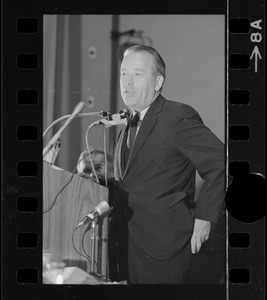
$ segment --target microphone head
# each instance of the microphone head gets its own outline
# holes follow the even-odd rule
[[[100,114],[100,116],[106,118],[104,119],[110,120],[111,116],[111,113],[108,111],[101,111]]]
[[[129,110],[130,109],[125,108],[125,109],[120,110],[119,115],[120,113],[120,116],[122,119],[127,118],[129,118],[131,114]]]
[[[108,211],[110,208],[109,204],[105,201],[102,201],[96,206],[95,211],[97,211],[99,215],[100,216]]]
[[[85,103],[82,101],[78,103],[74,109],[72,115],[76,115],[81,112],[84,108],[85,107]]]

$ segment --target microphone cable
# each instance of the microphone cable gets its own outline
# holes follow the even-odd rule
[[[51,206],[47,210],[43,211],[43,214],[45,214],[50,211],[51,211],[51,209],[55,206],[57,199],[60,194],[71,182],[74,176],[76,168],[77,168],[77,166],[83,158],[80,158],[75,166],[75,167],[72,173],[70,178],[69,179],[63,186],[56,195],[53,202],[52,202]]]
[[[100,132],[98,136],[97,145],[95,149],[90,150],[90,147],[88,141],[88,134],[90,129],[94,123],[89,126],[88,127],[86,133],[86,144],[90,162],[92,167],[92,170],[98,183],[99,183],[99,181],[94,165],[92,160],[92,156],[91,152],[98,149],[100,141],[100,138],[102,133],[103,127],[102,127]],[[56,202],[58,197],[63,190],[69,185],[72,180],[76,169],[78,165],[83,158],[79,158],[77,162],[70,178],[63,186],[59,192],[57,194],[52,204],[48,210],[43,211],[43,215],[44,214],[50,211],[54,206]],[[54,122],[58,121],[59,119]],[[67,117],[65,116],[64,116],[65,118]],[[67,116],[69,116],[68,114]]]
[[[104,167],[105,183],[106,188],[108,185],[108,168],[107,153],[107,129],[105,126],[104,133],[104,160],[105,162]]]
[[[86,251],[84,243],[84,239],[86,234],[89,230],[89,226],[88,225],[82,236],[82,249],[84,253],[90,260],[91,262],[91,257],[90,256]]]
[[[91,265],[91,258],[89,256],[85,255],[78,251],[78,250],[75,245],[74,239],[74,235],[75,231],[80,227],[77,227],[73,230],[72,235],[72,244],[74,249],[76,253],[85,258],[87,259],[85,260],[88,260]],[[86,232],[85,230],[85,233],[83,235],[82,239],[83,239]]]
[[[93,124],[89,125],[86,131],[86,138],[85,136],[86,141],[86,145],[88,153],[90,163],[91,163],[92,170],[96,180],[99,185],[99,179],[96,172],[92,159],[92,151],[96,149],[91,150],[88,142],[88,137],[89,131],[95,124],[96,123],[91,123]]]
[[[66,115],[65,115],[57,119],[47,127],[48,128],[44,131],[43,136],[44,137],[50,129],[58,123],[66,119],[72,115],[70,114]],[[93,112],[89,113],[80,113],[75,117],[82,117],[93,116],[97,116],[101,117],[106,112]]]
[[[81,227],[77,227],[73,230],[72,235],[72,242],[73,248],[77,254],[85,258],[89,261],[90,265],[96,262],[92,262],[91,258],[87,252],[86,252],[84,244],[84,239],[86,234],[90,229],[88,225],[84,232],[82,236],[82,249],[84,253],[83,255],[80,251],[79,252],[75,245],[74,236],[75,231]],[[101,277],[105,279],[107,282],[111,282],[111,279],[110,281],[109,276],[103,275],[96,272],[95,271],[95,275],[99,276],[101,279]]]

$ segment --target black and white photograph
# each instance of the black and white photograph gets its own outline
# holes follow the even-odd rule
[[[236,300],[263,299],[265,294],[265,123],[265,0],[137,1],[73,0],[2,0],[1,5],[2,27],[1,68],[2,72],[1,115],[1,224],[1,300],[78,299],[123,299]]]
[[[157,299],[202,300],[263,299],[265,292],[265,135],[265,0],[141,1],[111,1],[69,0],[65,1],[3,0],[1,5],[3,43],[1,61],[2,72],[1,131],[2,136],[1,217],[2,222],[1,257],[2,298],[10,300],[49,299]]]
[[[167,284],[176,285],[226,285],[227,260],[225,195],[227,154],[226,145],[226,87],[227,83],[226,16],[222,14],[175,14],[171,15],[125,14],[118,15],[106,14],[43,14],[43,189],[42,284],[127,285]]]

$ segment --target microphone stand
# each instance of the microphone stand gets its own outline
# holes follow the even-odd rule
[[[91,228],[92,232],[91,237],[91,264],[90,268],[91,274],[95,276],[96,272],[95,271],[95,243],[96,237],[95,232],[96,222],[94,219],[91,223]]]
[[[104,117],[108,115],[108,112],[106,111],[102,111],[100,112],[83,113],[80,113],[75,116],[77,117],[88,117],[95,116]],[[45,136],[50,129],[58,123],[70,117],[71,115],[69,114],[64,116],[63,116],[57,119],[51,124],[50,124],[44,132],[43,135],[44,138]]]
[[[97,248],[95,243],[97,239],[98,241],[100,236],[96,235],[96,226],[98,219],[98,217],[96,220],[92,220],[91,225],[91,259],[90,274],[96,278],[99,282],[105,282],[109,281],[102,276],[104,275],[98,274],[97,275],[97,271],[95,267],[95,257],[97,254],[95,253]],[[108,278],[108,274],[106,277]]]
[[[103,220],[106,216],[108,219],[108,216],[110,212],[113,208],[110,208],[107,212],[103,214],[103,215],[93,219],[90,223],[91,235],[91,257],[90,274],[95,277],[100,281],[105,282],[109,281],[109,274],[105,275],[97,274],[97,271],[95,267],[95,258],[97,254],[96,253],[96,240],[99,240],[99,236],[96,233],[96,226],[100,220],[103,227]],[[105,252],[106,257],[107,259],[108,254],[109,253]],[[102,245],[102,251],[103,249],[103,243]],[[105,246],[105,248],[107,252],[107,248]],[[100,258],[103,259],[103,258],[104,257]]]
[[[74,110],[70,116],[66,121],[64,124],[58,131],[51,139],[45,147],[44,146],[43,153],[43,158],[44,158],[52,147],[56,144],[67,127],[76,116],[78,114],[82,111],[85,105],[85,103],[81,101],[81,102],[78,103],[74,109]]]

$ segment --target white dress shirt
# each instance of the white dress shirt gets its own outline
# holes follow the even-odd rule
[[[144,118],[144,117],[150,106],[147,107],[143,110],[139,112],[140,118],[138,122],[137,127],[136,136],[138,132],[141,125],[142,121]],[[135,111],[133,111],[133,118],[137,112]]]

